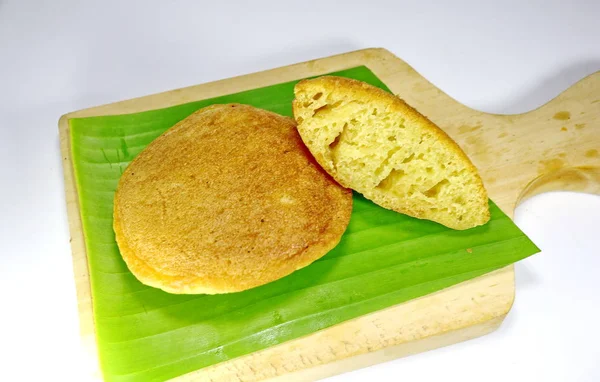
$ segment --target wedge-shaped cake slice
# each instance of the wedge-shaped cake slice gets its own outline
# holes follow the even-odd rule
[[[314,79],[301,81],[296,85],[293,109],[301,138],[322,167],[343,186],[354,189],[381,206],[418,218],[432,220],[454,229],[466,229],[484,224],[489,220],[488,196],[477,170],[465,153],[444,131],[399,98],[383,90],[362,82],[340,77],[324,76]]]

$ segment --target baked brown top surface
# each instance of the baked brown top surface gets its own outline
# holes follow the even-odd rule
[[[316,163],[302,142],[292,119],[246,105],[228,104],[210,106],[196,112],[160,136],[135,158],[121,177],[115,197],[114,212],[114,229],[121,254],[131,270],[141,282],[174,293],[223,293],[243,290],[278,279],[320,258],[338,243],[349,221],[352,207],[352,192],[341,187]]]

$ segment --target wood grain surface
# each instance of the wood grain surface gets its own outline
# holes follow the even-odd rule
[[[82,341],[91,373],[100,380],[97,358],[87,262],[70,152],[68,118],[133,113],[204,99],[364,65],[373,71],[391,90],[436,123],[461,145],[479,169],[490,196],[505,213],[512,217],[515,208],[521,200],[539,193],[555,190],[569,190],[600,194],[600,71],[585,78],[542,107],[520,115],[494,115],[473,110],[457,102],[430,83],[404,62],[384,49],[366,49],[280,68],[134,99],[74,112],[60,117],[59,126],[75,279],[78,299]],[[514,299],[514,272],[511,266],[433,294],[351,320],[295,340],[187,374],[175,379],[185,381],[309,381],[466,340],[489,333],[498,327],[510,309]]]

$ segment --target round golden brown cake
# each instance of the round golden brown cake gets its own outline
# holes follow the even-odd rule
[[[352,192],[340,186],[317,164],[300,139],[293,119],[246,105],[228,104],[210,106],[200,110],[183,120],[156,139],[132,161],[120,179],[114,201],[114,229],[121,254],[131,271],[142,283],[173,293],[198,293],[211,294],[241,291],[276,280],[308,265],[324,255],[338,243],[349,222],[352,206]]]

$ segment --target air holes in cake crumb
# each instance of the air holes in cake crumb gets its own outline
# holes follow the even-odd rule
[[[463,204],[465,203],[464,198],[460,195],[458,195],[453,198],[453,202],[459,204]]]
[[[316,117],[318,113],[319,114],[335,108],[341,104],[342,102],[343,101],[338,101],[332,104],[326,104],[314,110],[313,117]]]
[[[348,126],[347,122],[342,129],[342,130],[339,135],[336,136],[336,137],[330,145],[329,143],[329,149],[333,151],[338,145],[340,141],[341,137]]]
[[[405,177],[405,173],[403,170],[393,169],[388,175],[387,177],[380,181],[376,188],[380,189],[387,190],[391,189],[395,183],[397,183],[404,175]]]
[[[433,198],[437,197],[442,189],[447,185],[450,183],[447,179],[443,179],[443,180],[439,182],[435,185],[423,193],[426,197]]]
[[[414,153],[409,156],[410,157],[405,158],[402,162],[404,164],[411,162],[414,158]]]

